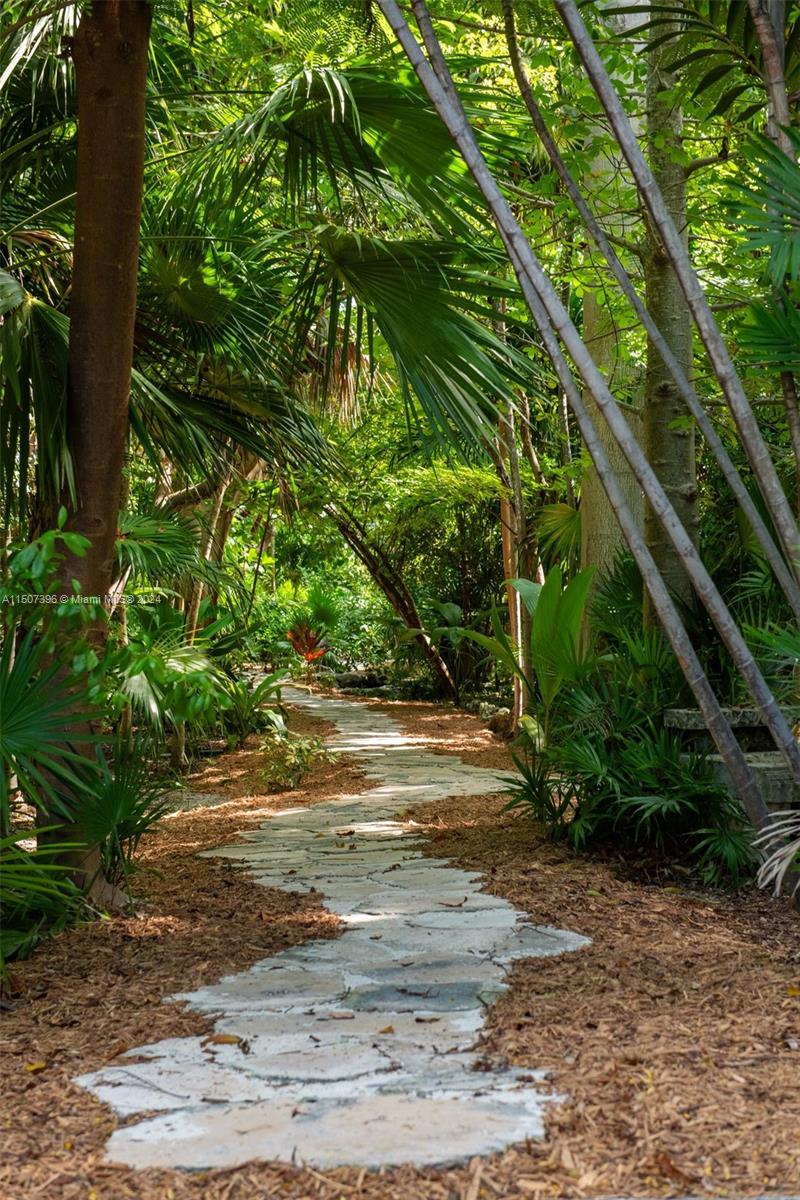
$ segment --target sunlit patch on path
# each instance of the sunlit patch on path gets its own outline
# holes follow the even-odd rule
[[[507,966],[516,958],[551,955],[580,948],[587,940],[573,933],[531,925],[505,901],[481,891],[479,877],[419,853],[419,833],[396,817],[411,806],[449,796],[488,794],[501,788],[497,773],[419,748],[390,717],[354,702],[315,697],[293,690],[286,697],[338,727],[330,746],[356,756],[376,786],[367,792],[280,813],[235,845],[209,852],[241,862],[254,877],[253,904],[258,904],[257,884],[324,893],[326,907],[341,917],[346,929],[339,939],[306,943],[264,960],[249,970],[178,997],[197,1010],[220,1014],[212,1037],[172,1039],[133,1049],[101,1070],[78,1080],[127,1120],[108,1142],[109,1159],[136,1167],[228,1168],[256,1159],[304,1162],[313,1166],[451,1163],[542,1135],[542,1111],[548,1097],[540,1072],[484,1068],[475,1045],[485,1009],[504,989]]]

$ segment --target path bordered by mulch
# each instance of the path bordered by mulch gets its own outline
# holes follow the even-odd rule
[[[552,1064],[554,1088],[568,1099],[550,1109],[547,1143],[526,1145],[452,1171],[397,1169],[375,1174],[346,1169],[327,1172],[259,1164],[204,1175],[152,1170],[138,1173],[103,1163],[102,1149],[115,1123],[110,1112],[69,1081],[142,1041],[204,1032],[204,1018],[160,999],[239,969],[283,947],[338,932],[318,898],[266,889],[258,912],[252,908],[252,889],[221,861],[195,858],[196,850],[225,842],[237,830],[286,805],[286,797],[259,794],[256,753],[247,750],[215,760],[190,787],[234,796],[229,805],[172,816],[151,844],[146,858],[162,875],[140,875],[136,890],[148,903],[140,917],[105,920],[60,936],[14,970],[18,996],[14,1012],[2,1014],[4,1052],[0,1061],[3,1118],[0,1198],[42,1196],[49,1200],[184,1200],[255,1200],[361,1196],[368,1200],[476,1200],[493,1196],[744,1196],[789,1193],[800,1185],[800,1112],[796,1098],[800,1048],[800,948],[798,918],[781,904],[750,890],[735,896],[701,892],[668,876],[660,885],[637,880],[638,865],[609,858],[579,859],[549,843],[524,819],[501,813],[502,797],[439,802],[413,814],[430,832],[430,853],[485,872],[488,888],[529,912],[536,923],[566,925],[594,939],[581,953],[514,967],[512,990],[493,1007],[483,1040],[487,1063],[504,1056],[517,1066]],[[390,705],[391,715],[434,747],[491,753],[496,767],[504,750],[474,717],[432,705]],[[342,760],[317,768],[291,803],[309,803],[358,788],[358,771]]]

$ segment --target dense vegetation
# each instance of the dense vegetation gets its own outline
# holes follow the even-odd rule
[[[690,752],[662,721],[664,710],[703,702],[675,638],[683,636],[723,705],[793,700],[800,649],[795,521],[800,475],[797,135],[800,11],[789,2],[777,28],[759,1],[589,6],[583,13],[621,103],[633,124],[742,383],[732,403],[712,334],[694,331],[675,262],[561,18],[570,5],[538,0],[436,5],[433,23],[485,162],[654,471],[689,543],[683,551],[599,415],[603,397],[583,370],[583,397],[641,547],[624,534],[566,379],[519,281],[521,266],[390,27],[392,5],[156,0],[72,5],[11,0],[0,48],[0,390],[0,501],[2,505],[0,807],[3,962],[88,909],[125,901],[137,846],[187,767],[210,747],[262,739],[266,787],[292,786],[322,747],[286,732],[279,687],[288,676],[331,684],[336,673],[368,670],[394,695],[507,708],[519,769],[510,800],[581,850],[595,842],[671,855],[712,883],[737,882],[753,871],[758,802],[745,811],[713,769],[706,745]],[[569,191],[576,180],[605,234],[610,263]],[[625,281],[645,297],[655,332],[633,312]],[[770,686],[762,692],[740,649],[753,652]],[[715,591],[693,577],[691,544]],[[426,6],[414,5],[423,37]]]

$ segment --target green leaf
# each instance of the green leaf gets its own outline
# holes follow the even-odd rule
[[[4,315],[23,303],[25,296],[24,290],[17,280],[6,272],[0,270],[0,316]]]

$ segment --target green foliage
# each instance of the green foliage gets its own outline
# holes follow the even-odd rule
[[[108,882],[127,887],[129,879],[135,868],[134,857],[143,836],[171,809],[164,797],[165,783],[153,774],[153,747],[143,736],[129,742],[118,739],[114,745],[111,761],[101,754],[99,776],[81,796],[75,812],[75,824],[88,846],[100,846],[102,871]]]
[[[76,713],[81,713],[85,722],[89,710],[86,693],[76,695],[62,663],[50,657],[46,644],[30,631],[15,650],[12,637],[5,638],[0,655],[0,820],[7,830],[10,820],[10,780],[15,775],[18,789],[32,802],[53,815],[68,816],[70,809],[69,795],[72,788],[81,786],[80,770],[87,765],[86,749],[95,740],[88,727],[75,720]]]
[[[746,166],[737,184],[738,202],[730,206],[736,210],[737,222],[743,229],[745,246],[751,252],[768,254],[769,274],[775,285],[781,285],[786,277],[796,280],[800,274],[800,233],[797,228],[800,217],[800,166],[765,136],[753,137],[748,144]],[[791,138],[796,150],[800,148],[800,134],[791,131]]]
[[[131,704],[135,717],[149,726],[153,733],[158,734],[183,722],[208,727],[226,701],[221,671],[211,662],[207,648],[210,635],[208,629],[192,643],[187,642],[183,614],[163,603],[151,609],[139,607],[135,610],[137,627],[133,630],[128,644],[117,647],[108,662],[108,680],[111,685],[109,700],[117,712],[126,704]]]
[[[579,553],[581,537],[581,521],[579,509],[566,503],[553,503],[540,506],[537,523],[541,551],[551,556],[556,561],[571,563]]]
[[[232,748],[240,747],[251,733],[261,732],[271,724],[275,713],[281,713],[280,702],[281,686],[286,680],[286,672],[278,671],[268,675],[253,687],[247,678],[230,679],[223,682],[227,703],[221,714],[221,721]]]
[[[660,712],[670,701],[669,672],[663,673],[664,639],[656,630],[639,635],[631,634],[615,653],[596,656],[592,668],[578,680],[571,680],[561,694],[551,740],[544,746],[525,733],[529,762],[513,790],[513,803],[524,804],[557,836],[566,838],[578,851],[598,842],[665,855],[678,855],[693,860],[707,883],[738,882],[753,868],[752,837],[737,804],[717,778],[705,754],[685,753],[678,737],[661,727]]]
[[[296,789],[307,774],[317,764],[335,761],[335,755],[326,749],[322,740],[291,733],[281,721],[273,721],[272,733],[264,740],[261,748],[265,757],[264,765],[260,773],[266,785],[278,791]]]
[[[542,587],[527,580],[513,580],[532,616],[531,655],[535,678],[531,711],[522,718],[515,759],[518,775],[509,782],[509,808],[521,808],[577,850],[605,841],[623,848],[689,856],[709,883],[737,882],[750,870],[753,860],[751,834],[735,801],[716,778],[706,755],[684,752],[679,738],[662,728],[661,713],[680,693],[679,669],[660,630],[641,628],[641,588],[623,561],[595,594],[591,607],[597,623],[591,635],[585,628],[592,572],[582,572],[563,588],[559,571],[551,571]],[[512,672],[522,677],[515,651],[496,618],[495,638],[475,638]],[[600,642],[597,627],[604,628],[605,642]]]
[[[521,679],[532,693],[536,691],[541,702],[543,717],[543,738],[548,742],[551,718],[556,700],[566,683],[580,678],[586,668],[588,656],[581,641],[581,631],[588,601],[593,572],[591,568],[580,572],[562,588],[561,569],[552,568],[542,586],[528,579],[515,579],[510,582],[518,592],[531,618],[530,659],[535,678],[529,680],[521,663],[519,652],[503,629],[499,615],[495,609],[492,616],[493,638],[465,629],[464,635],[484,647],[497,662],[511,674]]]
[[[46,933],[55,932],[75,919],[81,910],[82,902],[81,894],[69,877],[70,868],[59,861],[59,857],[77,848],[76,843],[55,843],[29,850],[20,844],[34,831],[19,831],[0,837],[0,980],[6,975],[6,964],[13,959],[27,956]]]
[[[183,514],[166,509],[142,513],[124,513],[121,517],[116,545],[117,567],[119,572],[130,571],[134,576],[151,582],[180,579],[191,571],[196,572],[201,569],[202,558],[199,546],[199,529],[196,521]]]
[[[69,816],[72,790],[80,785],[85,772],[91,769],[91,749],[94,739],[88,723],[98,712],[90,697],[90,672],[97,666],[97,657],[84,638],[86,620],[95,612],[93,606],[77,604],[55,591],[54,573],[65,551],[80,555],[86,550],[87,540],[58,528],[44,533],[28,545],[12,547],[7,573],[0,589],[0,789],[0,831],[8,832],[11,822],[11,780],[15,777],[17,789],[29,803],[56,817]],[[67,514],[62,510],[58,520],[62,527]]]

